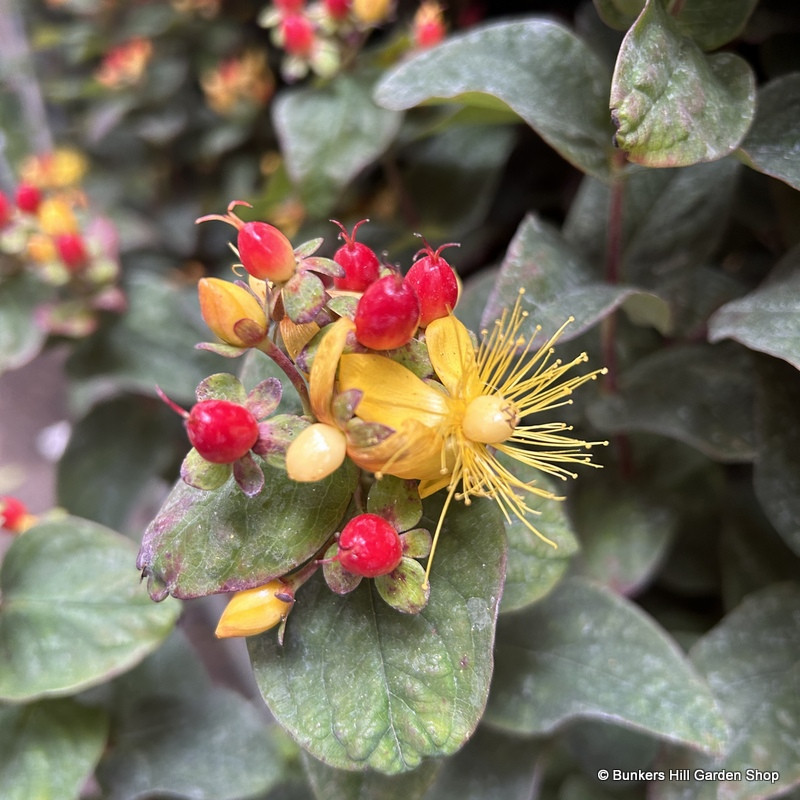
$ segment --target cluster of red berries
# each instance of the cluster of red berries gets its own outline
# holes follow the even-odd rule
[[[24,183],[20,183],[15,192],[13,201],[0,191],[0,231],[12,220],[15,207],[25,216],[31,217],[37,214],[43,201],[43,195],[38,187]],[[53,242],[56,252],[64,266],[72,273],[78,272],[88,264],[88,253],[82,236],[75,232],[64,232],[53,235]]]
[[[352,235],[339,223],[345,243],[334,255],[334,261],[343,268],[345,276],[334,279],[334,288],[342,290],[363,292],[355,312],[356,338],[363,346],[376,350],[386,350],[401,347],[413,337],[419,327],[425,327],[435,319],[447,315],[455,306],[458,299],[458,282],[452,267],[441,255],[441,251],[452,244],[443,245],[434,251],[428,244],[415,255],[416,260],[404,278],[395,272],[380,277],[381,268],[379,260],[371,248],[355,240],[356,230],[367,220],[362,220],[353,228]]]

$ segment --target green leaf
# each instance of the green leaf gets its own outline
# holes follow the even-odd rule
[[[12,542],[0,569],[0,588],[3,600],[0,610],[0,638],[6,658],[0,662],[0,698],[11,701],[29,700],[48,695],[70,694],[99,683],[133,666],[156,647],[172,628],[181,606],[173,601],[159,607],[149,599],[134,568],[135,546],[127,539],[100,525],[81,519],[67,517],[40,524]]]
[[[173,464],[177,455],[176,442],[186,442],[180,417],[158,400],[136,396],[123,396],[96,406],[74,426],[67,448],[57,466],[57,502],[75,515],[91,519],[118,530],[124,530],[143,493],[161,474]]]
[[[796,189],[800,189],[800,160],[795,156],[800,150],[800,71],[775,78],[759,90],[755,119],[737,154],[748,166],[785,182]]]
[[[22,800],[78,797],[84,784],[91,775],[106,745],[108,719],[102,710],[83,706],[69,699],[59,699],[36,702],[25,705],[0,707],[0,784],[3,788],[3,800]]]
[[[438,47],[422,52],[399,65],[379,82],[375,95],[378,102],[387,108],[406,109],[423,103],[452,101],[468,105],[511,108],[564,158],[583,171],[602,177],[608,176],[612,130],[608,120],[607,101],[610,81],[605,66],[589,47],[563,26],[547,19],[530,18],[524,20],[487,25],[450,38]]]
[[[623,40],[613,78],[610,99],[612,114],[617,129],[615,140],[633,162],[653,167],[675,167],[719,159],[736,149],[746,134],[755,113],[755,79],[747,62],[730,52],[707,56],[689,39],[682,35],[676,23],[664,11],[661,0],[648,0],[644,11]]]
[[[451,754],[462,745],[477,725],[485,703],[491,675],[494,626],[505,568],[505,543],[499,509],[489,501],[479,501],[468,507],[455,503],[448,513],[431,574],[431,596],[427,607],[416,616],[400,614],[381,600],[367,579],[352,593],[343,597],[334,595],[318,577],[302,587],[288,621],[283,648],[268,634],[248,640],[256,680],[273,714],[295,739],[315,757],[335,768],[358,770],[370,769],[391,774],[415,769],[424,758]]]
[[[118,391],[139,391],[149,395],[157,384],[168,395],[174,398],[191,398],[197,385],[202,379],[218,370],[219,362],[215,356],[195,349],[195,344],[208,337],[208,331],[201,324],[195,290],[189,292],[170,285],[161,277],[138,271],[129,276],[126,287],[129,303],[128,311],[74,351],[68,362],[68,372],[82,404],[90,404],[97,395],[108,397],[110,389]]]
[[[158,651],[135,669],[114,683],[112,699],[112,747],[99,766],[98,778],[108,800],[124,800],[165,795],[194,800],[230,800],[263,795],[285,778],[287,757],[292,757],[292,749],[275,726],[268,723],[259,709],[232,690],[211,684],[197,655],[181,636],[175,635]]]
[[[340,522],[355,487],[358,472],[349,461],[329,477],[316,483],[298,483],[289,479],[284,470],[264,465],[266,483],[263,492],[249,499],[231,479],[219,490],[206,492],[178,482],[144,535],[137,564],[148,576],[148,588],[155,600],[170,595],[183,598],[240,590],[260,585],[285,574],[315,554]]]
[[[566,571],[572,558],[579,548],[570,519],[562,502],[529,494],[524,502],[537,513],[530,515],[530,522],[543,534],[556,543],[557,547],[552,547],[531,531],[522,521],[515,517],[510,522],[506,521],[506,535],[508,540],[509,554],[508,568],[501,606],[501,613],[520,609],[537,601],[547,594],[558,582]],[[537,486],[557,494],[559,489],[551,479],[531,467],[501,458],[514,475],[525,482],[535,481]]]
[[[728,770],[741,776],[722,781],[710,779],[701,781],[657,784],[655,796],[660,800],[726,797],[732,800],[756,800],[784,793],[800,783],[800,762],[797,757],[797,744],[800,739],[800,694],[797,690],[800,643],[800,588],[795,584],[779,584],[747,597],[741,605],[726,617],[693,648],[690,655],[697,670],[705,676],[731,727],[730,745],[722,757],[714,760],[687,753],[672,753],[665,762],[666,768],[688,768],[692,771]]]
[[[720,751],[725,740],[726,728],[709,690],[681,654],[672,640],[633,604],[583,579],[564,579],[550,595],[526,611],[502,616],[498,624],[495,677],[486,715],[487,723],[521,734],[546,734],[576,718],[604,719],[701,750]]]
[[[800,245],[791,251],[780,261],[764,284],[754,291],[723,306],[709,320],[708,338],[712,343],[728,338],[733,339],[750,348],[784,360],[800,370]]]
[[[623,280],[662,294],[666,281],[683,279],[688,282],[696,275],[700,265],[711,257],[719,245],[729,223],[732,201],[741,167],[734,158],[674,169],[638,170],[623,173],[621,177],[623,210],[621,256]],[[593,265],[605,263],[610,212],[610,186],[588,176],[583,180],[569,211],[563,230],[564,238]],[[686,313],[692,302],[699,304],[693,292],[689,298],[682,298],[674,307],[675,314]],[[702,306],[698,315],[704,310],[703,322],[718,305],[712,305],[717,296],[712,294],[707,306]]]
[[[751,461],[756,453],[753,414],[754,393],[751,376],[752,366],[747,352],[736,347],[711,346],[703,344],[679,345],[658,351],[641,360],[620,376],[618,393],[598,398],[588,409],[588,417],[603,433],[648,432],[674,438],[696,448],[711,458],[726,462]]]
[[[322,87],[308,86],[281,92],[273,104],[273,121],[290,176],[300,189],[301,198],[311,214],[319,216],[327,214],[343,188],[366,167],[380,157],[394,139],[401,122],[401,115],[377,106],[372,99],[373,77],[365,74],[342,74]]]
[[[488,327],[501,316],[503,309],[513,307],[521,287],[525,289],[524,306],[530,313],[527,334],[533,333],[533,325],[539,325],[545,335],[553,335],[570,317],[575,319],[565,330],[560,340],[567,341],[580,335],[616,309],[634,299],[645,300],[648,305],[644,315],[650,323],[664,330],[668,325],[668,308],[659,298],[631,287],[601,283],[593,277],[593,270],[573,248],[568,245],[554,227],[529,214],[520,225],[510,244],[482,319],[482,327]]]
[[[47,298],[47,291],[40,283],[27,274],[18,275],[0,280],[0,374],[5,371],[19,367],[33,359],[40,351],[47,337],[44,329],[37,325],[35,309]]]
[[[617,593],[627,595],[635,594],[648,582],[663,560],[675,532],[678,517],[668,505],[655,501],[642,486],[633,486],[628,482],[616,481],[612,475],[603,474],[582,479],[574,498],[573,515],[582,548],[574,563],[577,573],[604,585]]]
[[[374,771],[362,772],[347,771],[333,768],[305,754],[302,760],[315,796],[319,800],[389,800],[420,800],[424,797],[440,766],[435,760],[427,761],[412,771],[395,775],[385,775]]]
[[[792,550],[800,556],[800,427],[797,423],[797,412],[800,407],[800,377],[794,369],[779,361],[765,364],[760,373],[756,410],[758,456],[755,458],[753,480],[756,493],[765,514]]]
[[[538,742],[511,736],[482,726],[459,753],[445,760],[425,800],[514,800],[530,800],[533,780],[537,765],[537,757],[542,745]]]
[[[670,13],[677,27],[683,34],[693,39],[704,50],[715,50],[735,38],[742,32],[758,0],[686,0],[686,2],[672,4],[673,8],[680,7],[676,14]],[[603,20],[610,26],[623,30],[628,28],[638,16],[645,4],[643,0],[594,0],[594,4]]]

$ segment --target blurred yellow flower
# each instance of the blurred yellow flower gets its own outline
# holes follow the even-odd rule
[[[248,51],[241,55],[225,60],[215,68],[203,74],[201,81],[208,105],[216,112],[222,115],[232,114],[243,105],[261,106],[267,103],[273,93],[275,85],[274,77],[268,66],[265,53],[256,51]]]
[[[111,49],[105,56],[95,73],[96,80],[106,88],[115,89],[136,85],[142,78],[152,55],[152,44],[149,39],[142,37],[136,37]]]
[[[71,233],[78,233],[79,225],[74,213],[72,204],[65,196],[57,195],[46,198],[42,201],[38,209],[37,214],[40,228],[43,233],[53,236]]]
[[[31,156],[24,160],[20,169],[20,183],[31,185],[41,189],[63,189],[74,186],[80,183],[86,173],[88,164],[85,156],[75,150],[67,148],[58,148],[53,153]]]

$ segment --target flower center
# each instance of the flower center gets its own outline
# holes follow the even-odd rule
[[[465,436],[472,441],[487,444],[498,444],[508,439],[513,433],[518,422],[518,415],[516,407],[510,402],[500,395],[480,395],[472,400],[467,406],[462,422],[462,429]]]

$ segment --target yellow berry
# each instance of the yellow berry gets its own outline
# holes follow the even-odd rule
[[[335,471],[344,461],[346,454],[346,440],[344,434],[333,426],[323,423],[315,423],[302,431],[289,446],[286,455],[286,466],[289,477],[293,480],[301,482],[313,482],[323,479]]]

